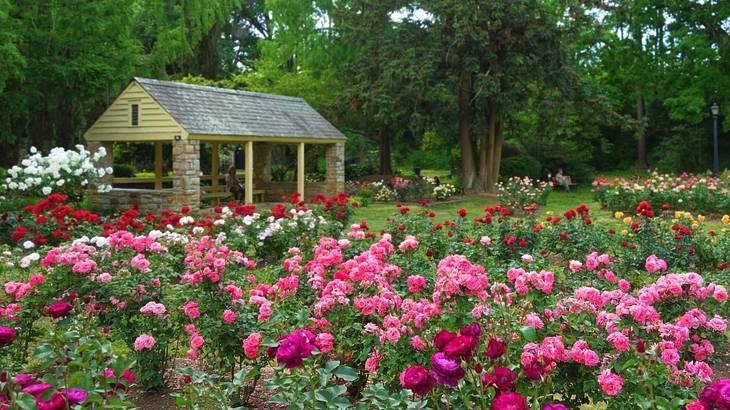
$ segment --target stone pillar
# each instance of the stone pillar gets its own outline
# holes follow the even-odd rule
[[[173,174],[173,189],[175,193],[172,207],[188,206],[194,211],[199,211],[200,207],[200,144],[199,140],[175,140],[172,142]]]
[[[270,183],[272,179],[271,167],[273,143],[265,142],[256,142],[253,144],[254,152],[254,165],[253,169],[254,187],[256,189],[265,189]]]
[[[111,141],[92,141],[88,143],[88,149],[93,155],[98,149],[103,147],[106,151],[106,155],[99,160],[96,165],[97,168],[102,168],[113,167],[113,147],[114,143]],[[97,184],[91,184],[89,187],[88,196],[91,207],[96,208],[108,208],[109,206],[108,195],[104,193],[99,193]],[[101,178],[100,178],[98,183],[112,185],[113,174],[106,174]],[[112,211],[116,211],[116,209],[112,209]]]
[[[325,153],[327,165],[325,184],[325,195],[333,195],[345,191],[345,169],[344,162],[345,150],[344,143],[326,144],[326,153]]]

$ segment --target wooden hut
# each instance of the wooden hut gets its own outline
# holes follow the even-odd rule
[[[113,166],[113,143],[147,143],[154,152],[154,178],[115,178],[109,175],[104,182],[114,184],[111,193],[97,193],[92,190],[91,199],[93,205],[109,209],[125,208],[136,205],[145,210],[157,210],[185,205],[198,210],[204,197],[225,198],[225,173],[220,170],[219,145],[234,144],[244,153],[243,170],[236,173],[242,180],[245,202],[280,200],[281,195],[299,192],[301,196],[322,193],[330,195],[344,191],[344,136],[301,98],[290,97],[140,78],[135,78],[84,135],[91,151],[103,145],[108,153],[103,166]],[[277,144],[295,145],[297,155],[296,182],[273,182],[271,173],[272,149]],[[324,182],[315,183],[305,182],[305,144],[323,144],[327,168]],[[201,144],[210,144],[210,173],[205,175],[201,172]],[[171,152],[171,176],[163,171],[164,152]],[[140,188],[140,184],[149,184],[149,189]],[[172,149],[165,149],[164,144],[170,144]]]

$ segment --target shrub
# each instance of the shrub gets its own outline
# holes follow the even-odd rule
[[[536,179],[540,178],[542,170],[540,162],[530,155],[519,155],[502,159],[500,166],[500,175],[506,178],[518,176],[527,176],[532,179]]]
[[[130,178],[135,176],[136,172],[135,167],[131,164],[125,164],[121,163],[119,164],[115,163],[113,167],[113,174],[115,177]]]
[[[114,171],[110,168],[96,168],[96,163],[107,154],[104,148],[100,147],[98,151],[92,154],[81,145],[76,145],[76,151],[58,147],[51,149],[49,155],[44,157],[33,146],[30,150],[30,156],[22,160],[19,166],[14,166],[8,170],[2,189],[8,193],[14,195],[43,197],[55,192],[67,194],[74,202],[80,202],[89,184],[93,184],[100,178]],[[100,192],[105,192],[111,189],[110,185],[99,184],[97,188]]]
[[[498,183],[498,192],[500,204],[508,208],[512,211],[521,211],[529,207],[533,211],[537,205],[545,205],[549,194],[552,190],[552,183],[538,180],[533,180],[528,177],[510,177],[507,181]]]

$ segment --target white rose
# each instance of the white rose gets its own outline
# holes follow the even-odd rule
[[[42,190],[41,190],[44,195],[50,195],[48,194],[52,193],[52,188],[48,187],[43,187]]]
[[[25,241],[23,244],[23,248],[26,249],[30,249],[34,247],[36,245],[31,241]]]

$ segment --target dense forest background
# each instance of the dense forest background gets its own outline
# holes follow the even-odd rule
[[[576,179],[588,179],[594,171],[633,167],[653,167],[670,171],[703,171],[711,166],[712,118],[709,106],[716,101],[726,113],[730,108],[730,1],[713,0],[239,0],[0,0],[0,144],[0,166],[12,165],[31,144],[43,149],[83,142],[82,134],[134,76],[169,79],[302,97],[348,135],[347,154],[354,175],[369,173],[392,174],[395,166],[459,170],[465,190],[490,190],[499,174],[542,176],[561,167]],[[727,136],[730,120],[721,114],[722,167],[730,166]]]

